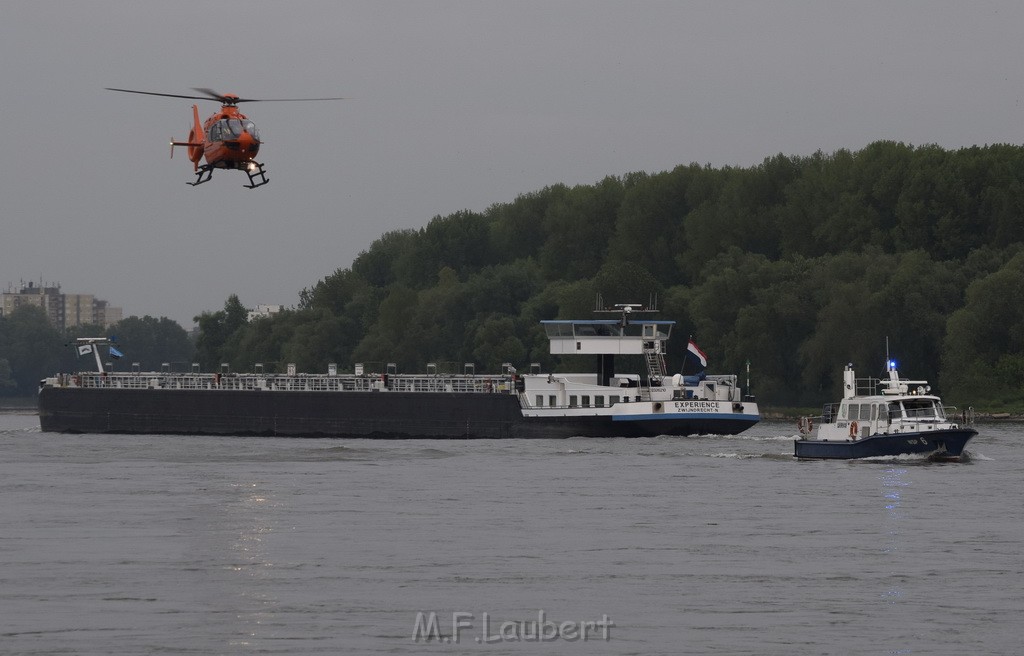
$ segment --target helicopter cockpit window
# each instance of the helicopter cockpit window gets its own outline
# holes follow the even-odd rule
[[[244,131],[249,133],[253,137],[258,139],[258,133],[254,123],[249,120],[229,119],[225,122],[227,123],[227,128],[230,132],[230,136],[236,138],[240,136]]]
[[[244,129],[255,139],[259,141],[259,134],[258,130],[253,122],[249,120],[242,121]]]
[[[212,141],[219,141],[239,138],[244,131],[251,135],[254,139],[259,140],[259,133],[254,123],[247,119],[243,120],[235,119],[223,119],[210,126],[209,133],[209,139]]]
[[[226,120],[222,120],[210,125],[209,136],[212,141],[219,141],[230,137],[230,132],[229,132]]]

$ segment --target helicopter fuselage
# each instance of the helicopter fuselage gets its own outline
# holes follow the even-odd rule
[[[224,106],[221,111],[210,116],[205,122],[203,128],[203,156],[208,164],[217,168],[241,168],[256,157],[261,144],[259,132],[254,123],[233,106]]]
[[[255,160],[261,144],[259,132],[254,123],[238,110],[232,101],[238,98],[234,96],[225,96],[226,100],[219,113],[211,114],[201,126],[197,104],[193,106],[193,125],[185,142],[171,141],[171,156],[175,146],[185,146],[197,176],[196,181],[188,184],[195,186],[211,180],[213,169],[234,169],[244,171],[249,178],[249,188],[256,188],[268,182],[263,165]],[[206,164],[199,164],[205,158]]]

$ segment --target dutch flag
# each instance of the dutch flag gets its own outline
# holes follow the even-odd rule
[[[695,343],[692,339],[690,339],[687,348],[688,354],[694,357],[699,364],[701,369],[707,368],[707,356]]]

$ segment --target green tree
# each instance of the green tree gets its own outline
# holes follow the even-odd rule
[[[52,327],[45,311],[38,307],[27,305],[22,305],[0,320],[0,358],[7,361],[10,372],[9,377],[15,384],[14,392],[18,395],[25,396],[32,394],[37,390],[40,379],[57,373],[64,342],[57,330]]]
[[[7,359],[5,358],[0,358],[0,396],[8,396],[13,394],[17,388],[17,384],[13,376],[13,372]]]
[[[524,366],[527,352],[526,348],[516,334],[516,326],[512,317],[493,315],[483,320],[478,322],[473,334],[473,360],[483,367],[480,371],[491,372],[499,372],[501,363],[508,362],[517,367]]]
[[[231,294],[225,303],[223,310],[211,313],[205,312],[194,318],[199,328],[199,335],[196,342],[196,357],[204,371],[218,371],[221,363],[236,360],[236,348],[241,337],[240,330],[247,322],[248,311],[241,303],[237,295]]]
[[[604,260],[609,242],[614,230],[618,209],[623,193],[623,185],[618,179],[609,177],[592,187],[580,186],[572,188],[567,194],[549,207],[546,216],[548,236],[540,251],[539,262],[547,280],[575,280],[592,277],[600,268]]]
[[[1020,402],[1022,394],[1018,383],[1017,366],[1019,359],[1024,353],[1024,252],[1014,257],[996,272],[974,281],[967,288],[965,305],[950,316],[942,353],[942,387],[958,402],[977,402],[978,397],[1010,402]]]
[[[148,315],[143,317],[134,316],[123,319],[106,331],[108,335],[115,339],[119,350],[124,353],[124,362],[129,363],[138,362],[141,370],[157,371],[164,362],[169,363],[178,370],[187,370],[192,361],[195,348],[186,331],[177,323],[165,317],[157,318]],[[121,369],[128,368],[122,364]]]

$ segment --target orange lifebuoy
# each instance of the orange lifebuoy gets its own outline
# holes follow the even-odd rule
[[[850,438],[856,439],[858,431],[859,426],[857,421],[851,421],[850,426],[849,434]]]

